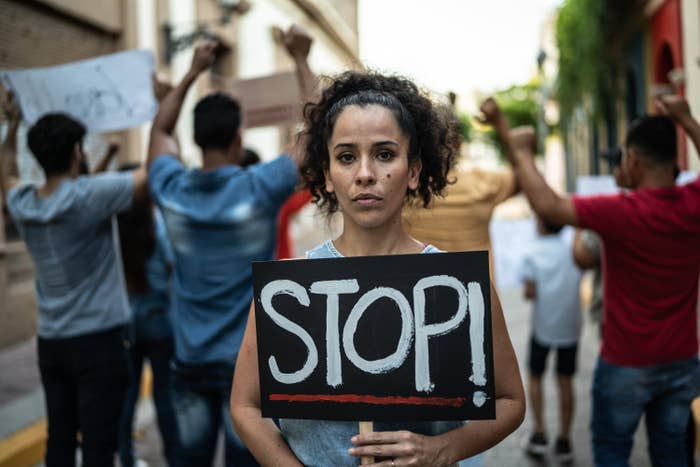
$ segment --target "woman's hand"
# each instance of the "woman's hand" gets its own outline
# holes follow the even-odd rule
[[[368,465],[378,467],[429,466],[446,466],[451,463],[447,456],[445,447],[438,437],[421,435],[406,431],[396,431],[394,432],[375,432],[356,435],[351,440],[354,446],[349,450],[349,454],[356,457],[369,456],[375,457],[375,463]],[[384,458],[380,462],[379,458]]]

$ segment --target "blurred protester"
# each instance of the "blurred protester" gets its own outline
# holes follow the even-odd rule
[[[516,194],[519,190],[514,174],[511,170],[491,171],[475,168],[460,168],[458,164],[450,174],[450,179],[455,182],[446,188],[444,197],[436,197],[428,210],[415,206],[405,212],[404,218],[405,226],[411,236],[446,251],[488,250],[490,254],[490,268],[493,277],[493,262],[489,229],[490,220],[496,206]],[[508,128],[508,122],[504,115],[499,113],[496,120],[484,122]],[[460,132],[455,131],[456,138],[448,142],[459,152],[462,141]],[[496,105],[489,100],[483,106]],[[458,125],[456,118],[452,117],[452,124]],[[504,145],[506,152],[510,149]]]
[[[545,371],[549,349],[556,349],[556,370],[559,393],[559,412],[560,426],[554,449],[555,458],[562,463],[573,459],[570,435],[575,403],[572,379],[577,367],[577,352],[581,321],[580,299],[579,292],[581,273],[574,263],[570,248],[560,235],[562,225],[553,225],[538,218],[537,226],[538,236],[524,256],[520,273],[524,286],[524,297],[534,301],[531,325],[532,330],[528,357],[529,379],[529,397],[534,423],[534,430],[526,447],[527,453],[537,456],[544,456],[549,450],[544,419],[545,410],[542,377]]]
[[[147,197],[118,215],[119,233],[123,266],[131,311],[131,321],[129,355],[130,380],[120,422],[119,451],[121,467],[134,467],[135,461],[132,437],[134,413],[139,398],[144,360],[148,358],[153,376],[153,394],[159,431],[161,435],[165,458],[169,465],[177,465],[176,457],[178,442],[178,431],[172,397],[169,365],[173,352],[173,341],[169,308],[170,278],[173,260],[161,213],[155,209],[151,200]],[[122,170],[134,170],[138,165],[125,165]]]
[[[686,426],[688,422],[690,401],[700,392],[697,325],[698,273],[700,266],[700,179],[683,186],[675,186],[677,148],[676,123],[682,126],[696,147],[700,149],[700,126],[690,113],[687,102],[678,96],[664,96],[657,103],[660,110],[669,116],[644,116],[633,122],[627,132],[622,165],[632,191],[613,195],[561,197],[548,186],[534,164],[534,130],[530,128],[514,130],[510,135],[500,134],[503,139],[509,138],[515,150],[510,159],[520,183],[536,213],[548,222],[592,229],[601,237],[604,247],[603,264],[604,322],[601,351],[594,374],[591,430],[595,464],[599,466],[627,465],[637,425],[644,414],[649,442],[649,453],[653,465],[685,465],[687,461]]]
[[[292,192],[297,180],[295,159],[286,155],[245,168],[239,166],[242,153],[240,128],[241,112],[238,102],[229,96],[219,93],[209,95],[200,100],[194,111],[194,139],[203,151],[203,169],[187,169],[177,157],[178,150],[173,133],[185,96],[196,79],[215,59],[217,43],[205,42],[197,47],[189,70],[183,79],[164,99],[152,126],[149,153],[149,183],[154,200],[162,210],[175,258],[172,304],[175,351],[173,366],[174,396],[182,450],[177,460],[185,466],[206,466],[212,463],[220,426],[224,426],[226,465],[256,465],[255,461],[233,430],[229,414],[228,401],[236,359],[247,320],[247,310],[252,298],[252,282],[251,261],[273,259],[275,243],[275,224],[280,206]],[[306,62],[312,39],[302,30],[294,25],[285,35],[305,96],[314,84],[314,78]]]
[[[116,247],[113,215],[128,208],[134,200],[142,199],[146,194],[146,174],[144,170],[127,173],[79,176],[81,164],[85,158],[82,149],[85,126],[64,114],[45,114],[30,128],[27,137],[29,147],[47,177],[42,187],[18,183],[14,148],[6,143],[0,150],[0,184],[8,209],[31,256],[35,267],[38,314],[38,361],[45,396],[48,425],[46,460],[47,467],[75,465],[79,430],[83,466],[112,466],[117,447],[118,421],[128,381],[127,363],[124,343],[129,315],[129,309]],[[10,100],[5,106],[9,116],[19,114]]]

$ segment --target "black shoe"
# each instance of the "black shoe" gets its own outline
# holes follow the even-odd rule
[[[557,438],[555,446],[554,455],[556,460],[560,462],[568,462],[572,461],[574,457],[572,449],[570,443],[568,439],[561,438]]]
[[[526,447],[526,452],[531,455],[539,457],[543,456],[547,453],[548,449],[548,444],[547,439],[543,433],[533,433],[530,438]]]

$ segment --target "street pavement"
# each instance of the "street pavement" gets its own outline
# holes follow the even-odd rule
[[[32,340],[0,352],[0,431],[5,436],[17,428],[32,422],[44,412],[36,363],[36,343]],[[575,379],[576,407],[572,436],[575,459],[571,466],[592,466],[592,459],[589,435],[591,377],[598,351],[598,339],[596,329],[586,314],[579,350],[579,370]],[[527,377],[526,364],[527,348],[530,331],[530,305],[522,299],[520,289],[509,288],[502,291],[500,295],[509,331],[520,363],[521,373],[526,385]],[[532,421],[528,412],[525,421],[517,431],[487,453],[485,465],[489,467],[550,466],[556,465],[551,455],[542,460],[531,459],[524,454],[523,447],[531,431]],[[137,416],[135,442],[137,456],[153,467],[166,465],[162,455],[162,447],[157,429],[152,401],[141,401]],[[554,376],[550,371],[546,379],[545,390],[547,429],[551,440],[556,436],[558,425],[557,397]],[[646,438],[641,423],[629,465],[643,467],[649,465],[646,449]],[[221,441],[215,465],[222,466]],[[553,361],[550,357],[550,368]]]

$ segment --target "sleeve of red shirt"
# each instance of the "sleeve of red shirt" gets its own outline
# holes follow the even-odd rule
[[[579,226],[596,232],[603,237],[617,232],[624,231],[626,217],[624,209],[624,203],[623,194],[612,194],[610,195],[580,196],[573,196],[572,199],[576,213]]]
[[[284,259],[291,258],[293,254],[291,242],[289,235],[289,224],[292,216],[306,205],[312,198],[312,196],[309,190],[298,191],[291,195],[281,207],[278,219],[277,248],[277,259]]]

